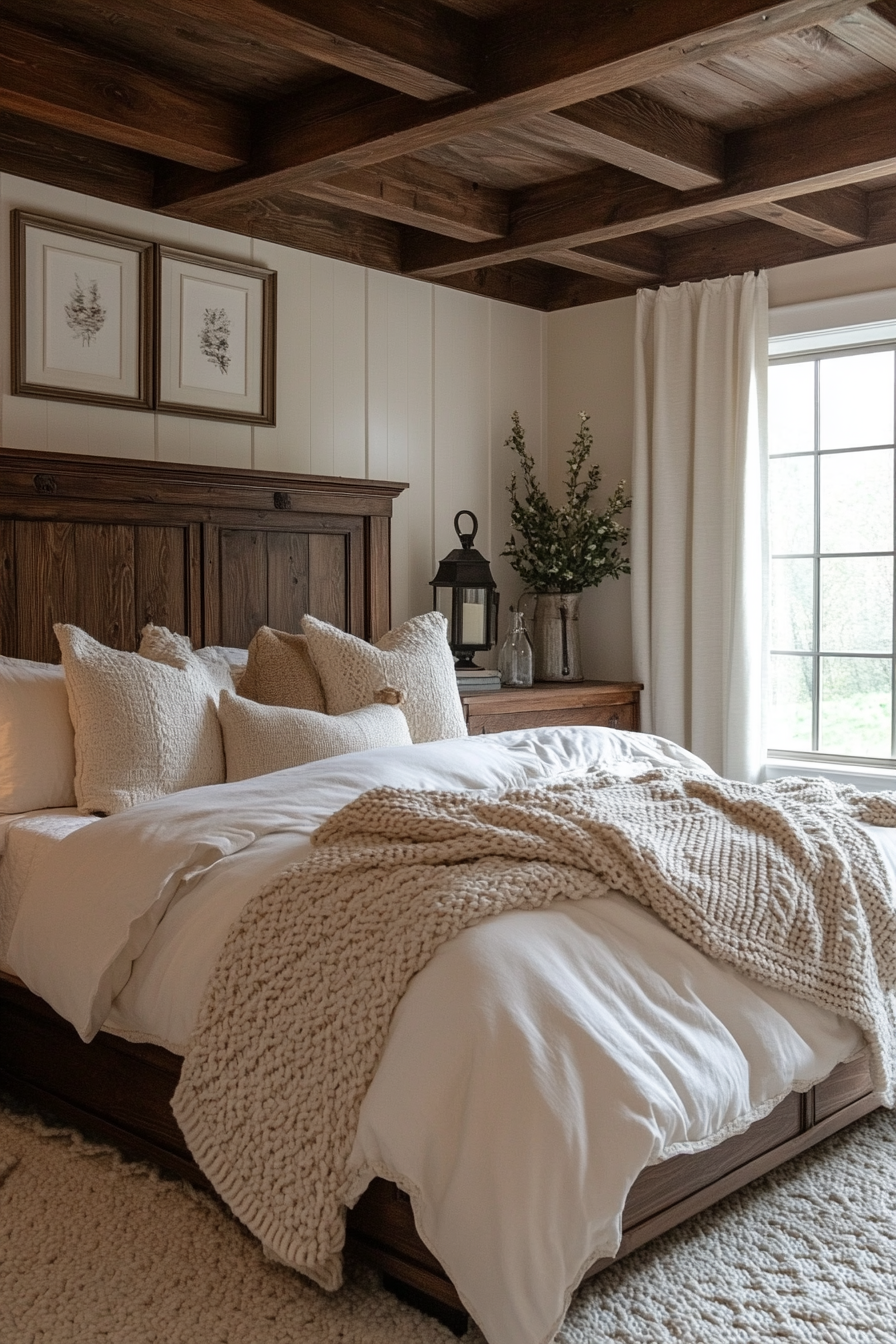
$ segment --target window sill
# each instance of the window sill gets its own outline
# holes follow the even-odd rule
[[[805,759],[790,759],[783,755],[767,758],[763,776],[767,780],[789,777],[811,777],[820,776],[838,784],[851,784],[862,791],[871,792],[886,790],[896,790],[896,760],[892,768],[882,765],[867,765],[848,762],[834,762],[829,758],[816,761]]]

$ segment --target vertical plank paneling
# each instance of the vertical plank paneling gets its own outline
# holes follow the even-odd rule
[[[15,657],[18,651],[17,642],[17,615],[15,553],[15,523],[11,520],[0,520],[0,655]]]
[[[256,469],[274,471],[311,472],[311,432],[310,428],[312,323],[310,298],[311,258],[308,254],[260,240],[253,240],[253,263],[277,270],[279,325],[276,384],[277,424],[271,427],[257,426],[253,428],[253,464]]]
[[[186,528],[187,562],[187,609],[186,628],[195,649],[201,647],[204,642],[203,627],[203,570],[202,566],[203,530],[201,524],[193,523]]]
[[[338,476],[363,477],[367,474],[366,463],[366,277],[363,268],[335,261],[333,292],[334,320],[333,375],[334,397],[333,420],[334,472]]]
[[[309,541],[308,534],[268,532],[266,536],[267,548],[267,610],[266,623],[276,628],[290,632],[300,632],[302,616],[308,611]]]
[[[390,354],[389,347],[390,291],[391,277],[379,272],[370,272],[367,279],[367,475],[374,479],[386,479],[388,472],[389,438],[389,384]]]
[[[220,638],[217,642],[238,647],[247,647],[258,628],[266,622],[267,598],[266,534],[262,531],[237,528],[222,528],[220,532],[220,567],[222,576],[226,576],[221,585],[220,608],[221,613]]]
[[[375,642],[389,630],[391,625],[391,604],[388,578],[390,570],[390,523],[387,518],[371,517],[368,521],[370,536],[368,584],[368,638]]]
[[[54,622],[77,624],[98,640],[114,648],[131,649],[136,647],[134,596],[134,540],[132,527],[74,523],[20,522],[16,525],[17,570],[18,656],[49,662],[59,661],[58,647],[52,628]],[[41,594],[41,602],[34,602],[34,593]]]
[[[308,537],[308,614],[344,629],[348,628],[347,595],[345,577],[347,564],[345,535],[332,535],[312,532]]]
[[[65,618],[79,625],[101,642],[115,649],[134,650],[138,644],[134,602],[135,590],[134,526],[75,524],[75,558],[78,574],[79,601],[74,615]]]
[[[216,524],[203,524],[201,531],[202,576],[201,639],[193,638],[194,644],[214,645],[222,643],[221,630],[222,617],[221,606],[221,528]]]
[[[334,403],[335,397],[334,374],[334,275],[336,263],[330,259],[314,256],[310,260],[310,298],[313,339],[310,355],[310,472],[329,475],[336,475],[334,437]]]
[[[147,623],[166,626],[172,630],[189,635],[187,620],[187,539],[185,529],[177,526],[161,527],[140,526],[135,529],[135,619],[138,632]]]
[[[74,524],[20,521],[15,524],[15,539],[17,559],[16,576],[18,624],[17,656],[38,661],[60,662],[59,648],[51,627],[55,621],[74,621],[77,596],[77,571]],[[35,593],[40,595],[39,601],[34,600]]]
[[[541,344],[543,317],[540,313],[504,304],[493,304],[491,312],[490,335],[490,371],[491,550],[488,555],[500,595],[498,647],[507,629],[509,607],[516,604],[524,586],[501,553],[510,535],[509,517],[510,509],[507,486],[513,472],[518,469],[518,459],[504,444],[511,430],[511,414],[518,410],[525,430],[527,447],[534,457],[539,478],[547,485],[547,473],[543,470],[542,401],[543,367]]]

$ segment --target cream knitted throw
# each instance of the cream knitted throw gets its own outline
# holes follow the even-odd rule
[[[445,940],[490,915],[619,890],[651,907],[678,935],[758,981],[793,993],[857,1022],[869,1042],[874,1086],[887,1104],[893,1104],[896,1052],[892,989],[896,983],[896,909],[877,849],[855,820],[896,826],[896,795],[864,795],[819,781],[784,781],[756,787],[677,770],[655,770],[628,782],[606,773],[502,794],[434,793],[379,789],[362,796],[320,827],[313,856],[285,871],[247,905],[216,966],[172,1106],[196,1160],[234,1211],[274,1254],[331,1290],[340,1284],[347,1172],[360,1106],[379,1059],[394,1008],[412,977]]]

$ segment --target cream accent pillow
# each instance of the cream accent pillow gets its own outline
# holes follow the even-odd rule
[[[258,704],[224,690],[220,697],[218,713],[223,733],[228,782],[274,772],[329,757],[384,746],[409,745],[411,740],[405,717],[397,706],[378,703],[341,715],[332,716],[314,711]]]
[[[224,655],[224,648],[208,647],[194,652],[189,637],[172,631],[166,627],[149,624],[143,628],[138,652],[142,657],[174,667],[184,669],[197,663],[202,666],[217,691],[234,689],[235,684],[232,665]]]
[[[0,660],[0,814],[16,813],[54,807],[73,806],[75,802],[74,782],[75,768],[74,738],[69,713],[64,671],[61,666],[2,656]]]
[[[239,694],[262,704],[325,712],[325,697],[319,676],[309,652],[307,640],[303,635],[284,632],[263,625],[257,632],[249,646],[247,666],[239,685]]]
[[[382,687],[391,686],[405,694],[403,708],[414,743],[467,736],[467,729],[457,687],[453,657],[447,642],[447,621],[441,613],[431,612],[412,618],[383,637],[375,646],[308,615],[302,621],[313,661],[321,678],[329,714],[339,714],[371,704]]]
[[[75,741],[75,795],[80,812],[104,815],[120,812],[136,804],[192,787],[223,782],[225,775],[221,735],[215,711],[216,690],[202,665],[189,653],[185,667],[173,667],[134,653],[116,651],[103,645],[75,626],[59,624],[53,626],[61,648]]]

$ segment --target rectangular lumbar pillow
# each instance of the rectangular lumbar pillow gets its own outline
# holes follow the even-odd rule
[[[372,703],[381,687],[393,687],[404,694],[403,708],[414,743],[467,736],[467,731],[456,682],[454,662],[447,640],[447,621],[441,613],[431,612],[413,618],[386,634],[375,646],[308,615],[303,620],[303,629],[325,693],[327,712],[337,715]]]
[[[264,626],[256,632],[249,646],[246,669],[239,684],[239,694],[262,704],[325,712],[326,706],[321,681],[310,654],[306,638],[300,634],[292,634]]]
[[[406,719],[398,706],[379,702],[341,715],[332,716],[314,711],[258,704],[224,690],[220,697],[218,712],[223,734],[228,782],[270,773],[333,756],[384,746],[408,745],[412,742]]]
[[[0,656],[0,813],[7,814],[49,808],[75,805],[74,777],[75,773],[74,736],[69,712],[64,671],[62,666]]]
[[[181,649],[184,666],[172,666],[141,655],[107,648],[74,625],[54,625],[61,650],[75,741],[75,795],[81,812],[106,815],[180,790],[224,781],[224,756],[215,707],[218,691],[203,665],[189,652]]]

